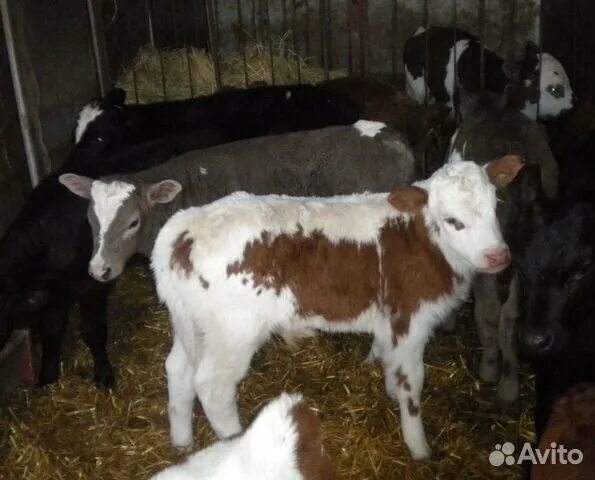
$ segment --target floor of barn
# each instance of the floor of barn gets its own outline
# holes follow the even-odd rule
[[[363,365],[370,343],[367,337],[325,335],[305,340],[293,353],[280,341],[270,342],[254,359],[250,373],[242,385],[239,397],[240,409],[245,422],[250,421],[264,404],[283,390],[301,392],[322,417],[326,448],[334,458],[342,479],[512,479],[524,477],[519,466],[491,467],[487,457],[496,444],[507,441],[520,442],[533,439],[530,405],[533,401],[532,380],[523,374],[520,402],[517,408],[502,411],[496,401],[495,388],[479,383],[474,376],[474,363],[479,353],[477,335],[468,314],[462,313],[456,334],[437,334],[426,350],[426,384],[422,396],[424,421],[433,452],[432,461],[413,462],[402,442],[397,410],[385,394],[381,370],[378,366]],[[88,352],[76,334],[70,334],[65,350],[62,381],[49,389],[22,389],[1,410],[0,479],[85,479],[120,480],[145,478],[183,457],[170,447],[166,409],[166,382],[163,365],[170,346],[167,312],[156,302],[148,268],[143,264],[137,264],[128,270],[113,296],[110,319],[110,354],[118,375],[118,388],[111,393],[96,390],[91,381],[92,366]],[[204,448],[215,440],[198,406],[196,444]]]

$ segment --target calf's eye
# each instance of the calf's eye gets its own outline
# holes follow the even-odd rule
[[[445,219],[446,223],[454,228],[455,228],[455,230],[459,231],[465,228],[465,226],[463,223],[452,217],[449,217]]]
[[[547,87],[547,92],[549,93],[556,98],[560,98],[564,96],[565,92],[565,88],[561,85],[551,85]]]
[[[139,220],[138,218],[134,220],[129,224],[128,229],[132,229],[138,226],[139,224]]]

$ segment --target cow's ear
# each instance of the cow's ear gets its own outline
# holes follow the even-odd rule
[[[150,185],[147,191],[148,202],[152,205],[158,202],[162,204],[171,202],[178,194],[183,189],[180,183],[174,180],[164,180],[157,183]]]
[[[389,195],[388,200],[391,205],[400,212],[414,214],[420,213],[423,208],[427,203],[428,198],[428,194],[426,190],[415,186],[410,186],[401,188]]]
[[[518,82],[522,80],[523,72],[523,66],[520,62],[512,61],[504,61],[502,65],[502,70],[505,76],[509,81],[514,82]]]
[[[515,155],[507,155],[499,159],[491,162],[486,167],[487,173],[491,181],[497,188],[501,188],[505,187],[515,179],[518,173],[525,165],[525,161],[522,157]]]
[[[89,199],[91,196],[91,188],[93,179],[83,176],[71,173],[67,173],[59,176],[58,181],[67,188],[73,193],[83,198]]]
[[[124,89],[118,88],[114,88],[108,92],[103,99],[104,102],[114,105],[119,106],[123,106],[125,102],[126,98],[126,93]]]

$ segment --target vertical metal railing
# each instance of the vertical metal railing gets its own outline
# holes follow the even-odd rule
[[[298,44],[297,19],[297,0],[293,0],[292,30],[293,48],[294,56],[296,64],[296,79],[298,84],[302,83],[301,82],[301,69],[300,52]]]
[[[221,67],[220,63],[219,50],[218,19],[218,4],[217,0],[206,0],[207,23],[209,36],[209,50],[213,62],[215,78],[216,88],[218,91],[222,85]]]
[[[486,39],[485,31],[486,13],[485,0],[479,0],[478,13],[478,35],[480,42],[480,87],[482,90],[485,86],[485,37]]]

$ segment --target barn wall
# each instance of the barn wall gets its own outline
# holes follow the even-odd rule
[[[242,2],[244,6],[242,28],[238,25],[237,0],[218,0],[217,4],[219,17],[221,47],[226,53],[237,52],[238,32],[243,30],[249,38],[263,39],[269,30],[275,38],[272,43],[278,43],[280,37],[291,29],[295,18],[297,50],[303,56],[311,56],[324,63],[321,46],[326,41],[330,47],[330,56],[327,60],[330,68],[348,68],[350,33],[353,56],[359,57],[359,31],[369,38],[366,54],[369,74],[388,75],[393,72],[393,54],[396,61],[396,73],[402,73],[401,54],[404,43],[425,20],[425,4],[423,0],[353,0],[349,1],[327,0],[294,2],[290,0],[277,0]],[[483,37],[488,47],[504,55],[518,56],[525,41],[529,39],[536,41],[538,36],[540,0],[485,0],[485,14],[480,13],[481,0],[457,0],[457,22],[460,27]],[[429,24],[450,25],[454,22],[454,0],[427,0]],[[290,33],[286,38],[292,49],[294,38]],[[393,25],[396,20],[396,34],[393,39]],[[367,11],[367,19],[361,15],[360,11]],[[310,39],[307,46],[306,35]],[[355,65],[359,58],[354,58]]]

